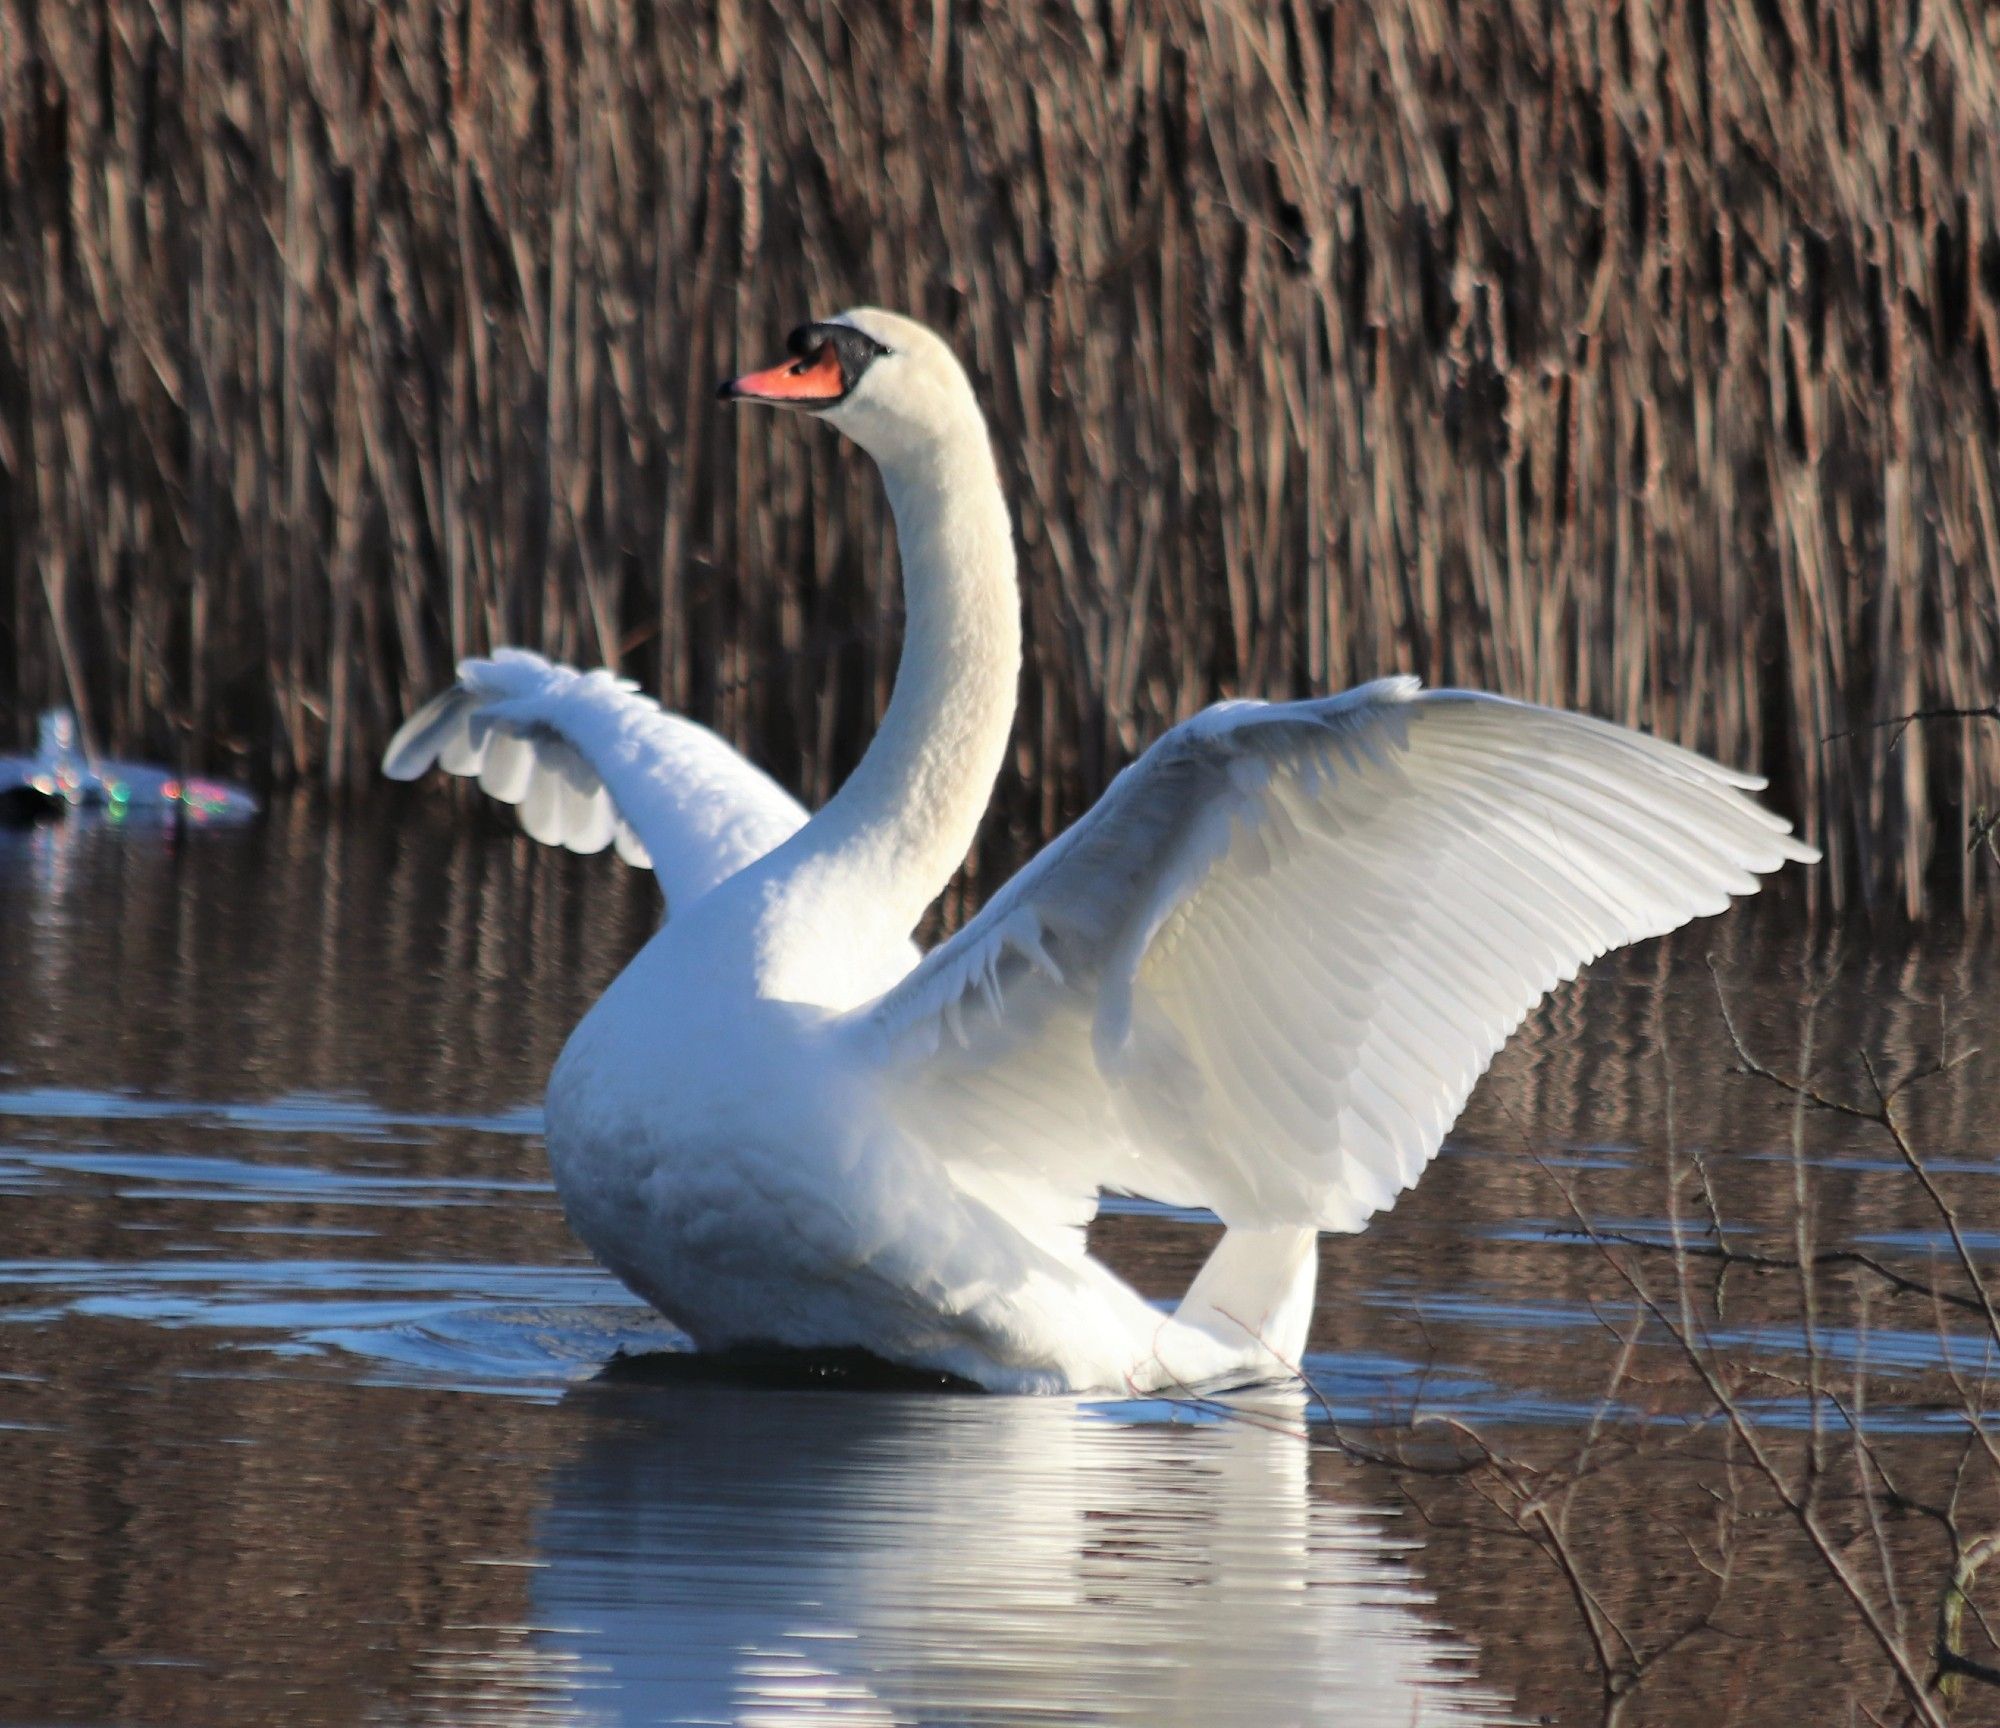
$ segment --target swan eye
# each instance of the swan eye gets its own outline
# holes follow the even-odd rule
[[[788,338],[788,348],[804,365],[816,367],[824,363],[829,349],[838,365],[843,398],[854,390],[869,366],[889,351],[887,347],[853,325],[835,322],[822,322],[800,326]]]

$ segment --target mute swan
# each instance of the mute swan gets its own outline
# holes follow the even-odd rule
[[[708,730],[662,711],[608,671],[581,673],[517,650],[474,661],[391,742],[384,771],[412,779],[436,762],[512,803],[535,838],[651,863],[666,895],[668,920],[580,1023],[551,1073],[545,1116],[554,1179],[573,1228],[608,1267],[705,1347],[847,1347],[1009,1390],[1153,1389],[1283,1376],[1302,1352],[1315,1289],[1317,1231],[1355,1231],[1417,1178],[1499,1045],[1542,995],[1599,953],[1721,910],[1781,864],[1818,855],[1744,793],[1762,783],[1671,745],[1589,718],[1393,676],[1317,701],[1221,703],[1170,730],[952,939],[920,955],[910,933],[967,852],[1002,759],[1014,712],[1021,634],[1011,526],[986,427],[965,374],[940,338],[907,318],[865,308],[794,332],[788,361],[723,385],[722,397],[811,411],[850,437],[878,463],[897,528],[907,601],[903,657],[879,734],[839,793],[814,817]],[[1214,1210],[1228,1228],[1172,1315],[1159,1312],[1085,1251],[1084,1230],[1103,1188]]]

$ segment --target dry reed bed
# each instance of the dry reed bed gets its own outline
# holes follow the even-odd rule
[[[793,320],[868,298],[948,327],[990,402],[1024,544],[1031,647],[1018,749],[982,877],[1069,814],[1161,726],[1222,692],[1298,693],[1397,668],[1590,708],[1766,768],[1852,890],[1963,893],[1965,823],[2000,794],[2000,727],[1827,737],[1911,709],[2000,697],[2000,17],[1964,0],[1504,0],[1007,6],[436,0],[379,8],[317,0],[0,0],[0,713],[24,712],[76,683],[102,740],[292,777],[358,782],[400,711],[464,653],[507,640],[619,665],[821,797],[853,757],[886,693],[897,639],[892,549],[873,479],[834,439],[712,404],[716,375],[769,357]]]

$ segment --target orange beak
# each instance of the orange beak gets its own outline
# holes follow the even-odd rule
[[[808,355],[722,383],[718,391],[718,399],[762,401],[784,404],[809,405],[836,401],[845,394],[847,387],[840,360],[831,341],[822,343]]]

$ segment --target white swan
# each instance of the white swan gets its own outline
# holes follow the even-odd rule
[[[515,803],[536,838],[652,862],[669,918],[576,1029],[550,1077],[546,1134],[557,1185],[572,1226],[607,1266],[704,1346],[855,1347],[1006,1390],[1153,1388],[1282,1374],[1302,1351],[1314,1293],[1316,1231],[1353,1231],[1416,1180],[1496,1049],[1541,995],[1597,954],[1720,910],[1785,861],[1818,856],[1744,793],[1762,783],[1665,743],[1589,718],[1391,677],[1321,701],[1223,703],[1170,730],[952,939],[919,956],[910,932],[968,851],[1012,727],[1021,638],[1011,526],[984,422],[964,373],[939,338],[910,320],[867,308],[793,333],[790,361],[723,386],[722,395],[816,412],[872,454],[885,481],[903,559],[907,622],[901,664],[879,735],[840,792],[814,818],[704,728],[662,712],[623,681],[510,651],[476,662],[399,732],[384,766],[403,779],[437,762]],[[1170,1317],[1085,1252],[1083,1230],[1104,1188],[1213,1209],[1229,1228]]]

